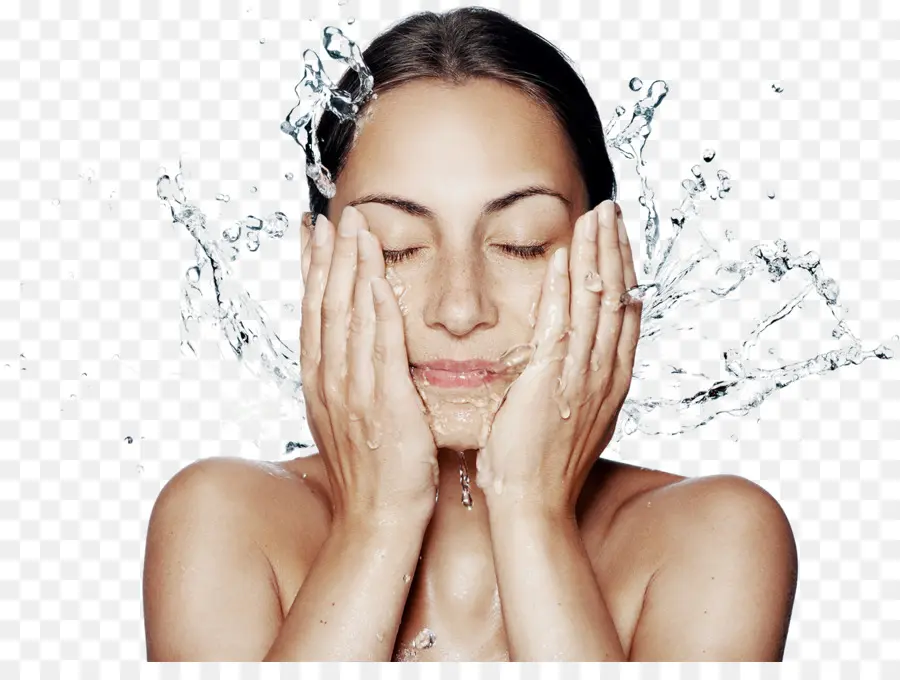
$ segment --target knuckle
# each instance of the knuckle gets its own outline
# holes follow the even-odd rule
[[[322,306],[322,323],[325,325],[331,326],[338,322],[346,313],[346,306],[335,300],[331,299],[329,300],[325,300]]]
[[[350,319],[349,330],[351,335],[358,335],[362,333],[366,328],[366,324],[359,314],[353,314]]]
[[[387,348],[384,344],[376,342],[373,348],[373,357],[376,362],[381,363],[386,363],[388,359],[389,355]]]

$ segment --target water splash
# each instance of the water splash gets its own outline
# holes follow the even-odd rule
[[[701,164],[692,164],[689,177],[681,182],[684,196],[667,221],[661,221],[642,155],[656,111],[668,95],[668,85],[660,79],[651,83],[644,96],[629,108],[620,104],[605,130],[609,149],[632,161],[640,183],[640,250],[644,282],[625,293],[621,303],[643,302],[640,352],[691,329],[680,323],[693,317],[692,311],[733,297],[748,280],[778,285],[788,275],[807,281],[799,292],[782,301],[776,310],[760,320],[740,344],[722,351],[722,379],[667,364],[657,367],[673,378],[674,396],[661,396],[659,381],[646,378],[653,362],[640,362],[615,431],[614,440],[635,432],[672,435],[694,429],[724,414],[745,415],[777,391],[808,376],[824,373],[871,358],[892,359],[894,350],[884,345],[865,350],[842,316],[837,282],[825,274],[817,254],[794,255],[784,241],[753,245],[745,259],[723,261],[716,246],[718,238],[699,225],[702,200],[725,199],[733,187],[731,177],[724,168],[708,179]],[[299,404],[305,420],[297,358],[270,327],[263,311],[236,282],[229,264],[242,255],[237,243],[243,233],[248,251],[257,250],[260,234],[278,240],[290,225],[282,212],[264,219],[251,216],[218,232],[208,227],[208,217],[186,199],[181,164],[174,181],[163,170],[157,186],[160,199],[169,206],[174,223],[182,225],[196,242],[197,265],[188,269],[182,284],[182,347],[192,354],[200,320],[211,319],[219,326],[225,347],[256,373],[276,384],[286,398]],[[304,75],[295,89],[300,98],[280,127],[306,150],[306,172],[326,198],[335,195],[330,173],[321,163],[316,128],[326,109],[343,121],[354,121],[367,97],[375,98],[372,75],[363,63],[360,49],[337,28],[327,27],[323,33],[326,53],[357,71],[362,84],[356,97],[336,87],[324,72],[319,57],[312,49],[304,52]],[[848,345],[773,368],[751,365],[750,352],[765,331],[789,317],[809,297],[820,299],[837,322],[830,336]],[[490,371],[520,373],[531,360],[535,346],[526,343],[509,349]],[[466,504],[468,471],[460,461],[460,479]],[[713,148],[699,154],[707,165],[717,157]],[[285,448],[285,454],[309,445],[291,442]],[[495,397],[483,403],[493,413],[500,400]],[[635,78],[629,84],[634,91],[642,90],[644,84]],[[401,302],[405,289],[391,281]],[[698,387],[689,387],[691,378],[705,381]],[[726,242],[734,238],[733,230],[724,230]],[[655,393],[640,397],[642,387]]]
[[[281,130],[293,138],[306,152],[307,161],[306,173],[315,183],[319,191],[328,198],[332,198],[336,192],[329,170],[322,165],[317,129],[323,114],[328,110],[343,122],[356,122],[356,115],[367,98],[378,98],[373,92],[374,79],[364,62],[358,45],[344,35],[339,28],[328,26],[323,30],[323,43],[325,51],[330,57],[347,65],[359,75],[360,87],[355,96],[346,91],[338,89],[325,72],[318,54],[310,48],[304,52],[304,75],[295,88],[299,100],[281,124]]]
[[[240,257],[239,239],[244,234],[248,251],[258,249],[260,234],[272,239],[280,239],[290,226],[285,213],[277,212],[264,219],[252,215],[219,231],[210,226],[207,216],[195,205],[189,202],[185,193],[182,162],[179,160],[179,170],[174,179],[165,173],[157,180],[157,195],[169,209],[174,223],[183,226],[195,242],[196,264],[185,272],[181,288],[181,346],[183,354],[196,357],[196,346],[200,339],[201,322],[213,321],[220,331],[223,350],[231,353],[254,374],[273,383],[288,401],[303,403],[298,356],[270,329],[267,314],[235,280],[231,264]]]

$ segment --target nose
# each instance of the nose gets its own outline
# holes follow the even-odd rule
[[[472,258],[466,257],[443,262],[433,273],[432,292],[425,311],[425,322],[431,328],[442,328],[454,336],[463,337],[478,329],[484,329],[492,327],[497,323],[498,311],[490,292],[490,287],[485,280],[484,268]]]

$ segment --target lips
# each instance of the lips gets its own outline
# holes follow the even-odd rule
[[[445,388],[465,388],[480,387],[499,378],[499,375],[488,370],[492,366],[493,362],[481,360],[458,361],[440,360],[412,366],[414,375],[430,386]]]

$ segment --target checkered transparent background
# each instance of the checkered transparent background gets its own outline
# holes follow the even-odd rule
[[[140,671],[150,677],[296,677],[296,671],[243,665],[146,667],[141,612],[141,572],[147,521],[158,491],[180,468],[201,457],[227,454],[278,460],[286,441],[299,438],[297,412],[278,407],[276,395],[207,342],[197,360],[180,357],[178,282],[194,256],[189,236],[172,225],[154,192],[160,165],[173,172],[184,156],[188,194],[223,224],[248,214],[287,213],[292,228],[281,242],[268,242],[238,265],[240,280],[267,308],[289,344],[297,340],[300,289],[298,223],[307,202],[301,153],[277,126],[292,105],[306,47],[319,50],[322,27],[337,24],[363,46],[400,17],[421,9],[448,9],[457,3],[381,1],[259,2],[208,3],[0,2],[0,306],[0,438],[0,664],[1,676],[118,677]],[[680,183],[708,146],[735,180],[731,196],[704,207],[704,225],[734,230],[741,253],[760,239],[785,238],[795,252],[819,251],[827,272],[839,281],[852,328],[871,346],[900,332],[900,200],[900,3],[677,3],[660,0],[489,2],[550,39],[575,60],[607,120],[616,105],[635,101],[626,84],[632,76],[668,81],[670,94],[659,110],[645,156],[663,218],[681,199]],[[759,483],[780,500],[794,527],[800,556],[800,577],[786,654],[785,677],[900,676],[900,490],[898,361],[872,361],[794,385],[765,403],[758,418],[725,419],[678,438],[634,436],[610,456],[688,476],[733,472]],[[596,665],[375,667],[347,664],[349,676],[440,678],[471,674],[600,677]],[[782,673],[772,666],[665,665],[604,668],[603,678],[763,678]],[[747,287],[739,302],[699,318],[704,334],[733,342],[746,333],[757,308],[780,299],[773,286]],[[791,360],[831,348],[822,308],[809,303],[809,315],[775,335],[777,354]],[[621,200],[628,225],[636,224],[638,185],[632,167],[616,156]],[[718,371],[718,347],[685,342],[665,352]],[[336,665],[311,666],[310,677],[334,677]]]

